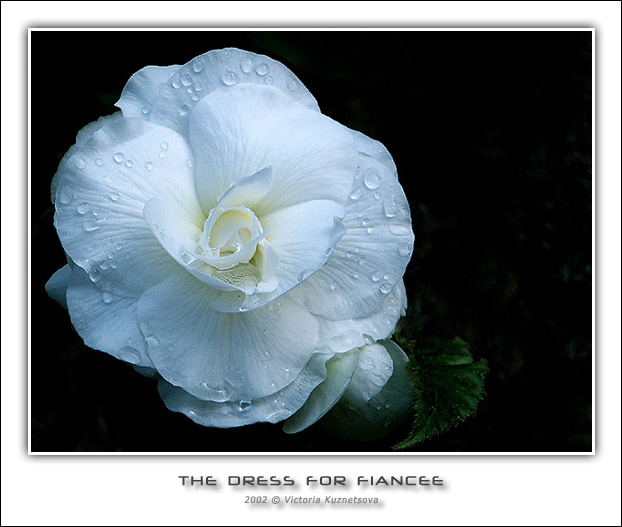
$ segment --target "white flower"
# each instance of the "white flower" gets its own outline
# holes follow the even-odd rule
[[[368,398],[348,397],[362,407],[387,384],[396,363],[402,370],[405,360],[392,358],[393,344],[368,345],[390,336],[407,303],[402,277],[414,244],[409,210],[392,158],[381,144],[322,115],[313,96],[286,67],[270,58],[235,49],[209,51],[182,67],[145,67],[130,78],[117,105],[122,111],[86,126],[61,162],[52,185],[56,228],[70,262],[49,280],[47,292],[68,308],[72,323],[87,345],[115,356],[160,379],[160,392],[167,406],[206,426],[231,427],[262,421],[281,422],[306,405],[285,428],[292,432],[310,425],[336,403],[344,392],[352,394],[371,380],[379,389]],[[363,367],[370,348],[384,371]]]

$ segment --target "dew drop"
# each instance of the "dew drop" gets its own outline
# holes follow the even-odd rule
[[[160,146],[163,150],[167,150],[168,148],[168,143],[164,141],[163,140],[160,144]]]
[[[153,168],[153,164],[149,161],[144,164],[144,168],[148,171],[151,171]]]
[[[83,230],[86,232],[92,232],[97,230],[101,228],[98,221],[94,218],[87,218],[84,223],[83,226]]]
[[[185,86],[190,86],[192,83],[192,78],[190,74],[186,72],[185,72],[181,74],[181,83]]]
[[[75,158],[74,162],[75,166],[79,169],[84,169],[86,166],[86,161],[81,157],[77,157],[79,158]]]
[[[146,115],[150,113],[150,109],[148,107],[144,106],[143,106],[141,111],[142,111],[143,114]]]
[[[238,404],[240,411],[248,411],[252,405],[252,402],[250,401],[244,400],[240,400]]]
[[[243,72],[247,74],[251,72],[252,68],[252,63],[250,59],[248,58],[244,58],[240,60],[240,67]]]
[[[133,165],[133,161],[128,159],[125,163],[125,165],[129,168],[131,168]]]
[[[390,224],[389,229],[392,234],[399,235],[406,235],[410,233],[410,229],[409,228],[402,225]]]
[[[201,72],[203,68],[203,64],[202,61],[197,59],[192,63],[192,67],[194,72],[197,73]]]
[[[371,278],[374,282],[378,282],[380,280],[381,276],[381,275],[380,271],[376,271],[372,273]]]
[[[352,275],[352,278],[356,280],[357,279],[359,278],[360,274],[360,273],[355,271]]]
[[[200,92],[203,88],[202,84],[201,82],[197,80],[194,84],[194,89],[196,92]]]
[[[103,292],[102,297],[104,303],[108,304],[112,302],[112,298],[113,299],[111,294],[107,292]]]
[[[78,205],[77,210],[78,213],[83,215],[90,211],[90,205],[86,203],[81,203],[83,204]]]
[[[198,101],[200,97],[199,96],[199,95],[195,93],[191,97],[192,100],[196,102],[197,101]]]
[[[238,78],[236,74],[232,71],[227,70],[226,72],[221,75],[221,80],[223,84],[227,86],[231,86],[237,84],[238,82]]]
[[[114,191],[109,194],[109,199],[113,201],[117,201],[118,200],[120,196],[118,192]]]
[[[265,83],[268,85],[272,85],[273,83],[273,78],[271,76],[267,76],[265,79]]]
[[[386,282],[380,286],[380,289],[381,293],[386,294],[390,293],[392,291],[393,287],[390,283]]]
[[[331,284],[329,288],[331,290],[329,291],[334,291],[336,290],[336,286],[335,284]]]
[[[354,201],[360,198],[362,194],[362,192],[361,188],[356,188],[349,194],[350,199],[354,200]]]
[[[300,88],[300,84],[296,79],[292,78],[291,78],[287,80],[286,85],[288,89],[289,90],[293,92],[298,90]]]
[[[58,193],[58,198],[61,204],[66,205],[70,203],[72,201],[73,197],[71,190],[65,187],[61,187],[61,188]]]
[[[189,168],[193,168],[194,167],[194,163],[192,159],[190,158],[186,160],[186,164]]]
[[[104,161],[100,158],[98,158],[95,160],[95,164],[98,166],[102,166],[103,162]]]
[[[116,163],[120,163],[122,162],[124,158],[122,153],[118,152],[114,154],[113,158]]]
[[[265,63],[261,63],[256,66],[255,70],[258,75],[263,76],[267,74],[269,70],[268,65]]]
[[[377,189],[380,185],[381,177],[375,169],[371,168],[365,171],[364,178],[364,184],[368,189],[373,190]]]
[[[190,108],[189,105],[185,104],[183,104],[180,108],[180,114],[182,115],[186,115],[190,112]]]

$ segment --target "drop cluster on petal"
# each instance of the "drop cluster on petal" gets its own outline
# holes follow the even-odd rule
[[[117,104],[121,111],[86,126],[63,158],[51,186],[55,226],[68,261],[46,284],[47,293],[67,309],[73,326],[87,345],[131,364],[139,373],[158,380],[159,393],[167,407],[204,426],[235,427],[259,422],[282,423],[288,433],[300,431],[320,420],[340,435],[376,438],[394,428],[412,405],[405,355],[390,339],[407,305],[403,277],[415,244],[409,209],[392,157],[383,145],[324,116],[307,88],[286,66],[268,57],[233,48],[207,52],[180,66],[146,66],[129,79]]]

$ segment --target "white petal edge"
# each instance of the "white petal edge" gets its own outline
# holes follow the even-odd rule
[[[373,313],[401,279],[412,255],[414,240],[408,203],[401,187],[385,166],[369,156],[361,154],[354,186],[346,207],[347,212],[343,222],[346,232],[340,240],[327,264],[293,292],[298,300],[304,304],[311,312],[329,319],[360,318]]]
[[[87,271],[92,280],[105,290],[120,295],[137,295],[166,278],[176,264],[156,239],[143,216],[144,205],[151,198],[161,198],[182,218],[200,225],[205,220],[196,198],[192,171],[186,162],[193,157],[190,149],[179,135],[166,128],[133,118],[117,121],[100,129],[78,149],[67,163],[67,169],[60,179],[57,193],[55,225],[64,248],[70,258]]]
[[[63,267],[54,273],[45,285],[45,289],[48,295],[66,309],[67,309],[67,301],[66,297],[67,293],[67,288],[71,274],[71,266],[68,264]]]
[[[221,403],[201,400],[195,397],[163,380],[160,381],[158,386],[161,397],[169,410],[182,413],[200,425],[224,428],[237,427],[260,422],[276,423],[289,417],[301,407],[307,400],[312,390],[325,379],[327,374],[326,363],[331,355],[316,355],[311,358],[309,362],[292,383],[276,393],[269,396],[252,401],[248,400]]]
[[[349,440],[370,441],[383,438],[397,428],[406,418],[412,410],[414,402],[414,394],[412,390],[410,376],[406,367],[408,358],[398,345],[391,341],[385,340],[378,343],[382,345],[391,356],[393,363],[393,373],[383,389],[375,396],[366,402],[348,389],[339,402],[323,419],[321,424],[332,433]]]
[[[102,351],[131,364],[144,367],[154,367],[148,356],[146,342],[140,330],[136,311],[138,298],[128,298],[101,291],[89,278],[85,271],[76,265],[71,271],[71,275],[67,289],[67,305],[72,323],[78,334],[90,348]]]
[[[208,287],[187,273],[182,271],[144,293],[138,304],[140,327],[147,340],[149,354],[158,372],[170,383],[201,399],[220,402],[258,399],[277,392],[292,382],[307,363],[317,347],[319,324],[314,317],[286,296],[267,306],[244,313],[221,313],[213,310],[205,300]]]
[[[351,352],[334,357],[326,364],[327,372],[326,379],[314,390],[299,411],[287,420],[283,426],[283,431],[289,434],[297,433],[304,430],[316,422],[328,412],[339,400],[347,389],[358,364],[358,349]]]
[[[189,116],[194,108],[203,98],[219,88],[241,85],[271,86],[296,102],[313,111],[319,112],[319,108],[315,99],[298,78],[283,64],[266,56],[253,53],[234,48],[228,48],[208,52],[195,58],[177,70],[162,87],[154,103],[150,116],[151,121],[167,126],[183,135],[187,134]]]
[[[56,173],[53,177],[51,185],[51,201],[55,204],[59,181],[64,173],[68,168],[68,162],[74,155],[97,131],[103,127],[111,124],[122,119],[122,112],[115,112],[114,114],[101,117],[97,120],[88,124],[77,133],[76,142],[65,154],[62,158]]]
[[[122,110],[124,117],[139,117],[146,120],[149,120],[152,108],[162,86],[181,66],[178,65],[164,67],[156,66],[148,66],[140,70],[130,77],[123,90],[120,99],[115,105]]]

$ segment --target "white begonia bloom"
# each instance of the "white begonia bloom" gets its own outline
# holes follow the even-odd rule
[[[210,51],[180,67],[146,67],[130,78],[117,105],[122,111],[86,126],[61,162],[52,184],[56,229],[69,260],[47,283],[48,294],[67,307],[74,326],[87,345],[132,364],[141,372],[159,378],[160,393],[167,406],[206,426],[229,427],[264,421],[280,422],[298,411],[326,379],[339,355],[342,366],[365,353],[358,348],[390,336],[407,303],[402,279],[414,242],[409,209],[390,154],[380,143],[348,129],[320,113],[315,99],[287,67],[267,57],[235,49]],[[391,375],[372,379],[353,372],[347,392],[363,393],[375,382],[390,381]]]

